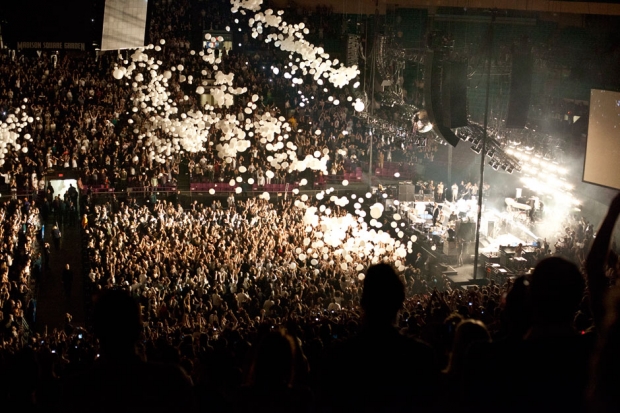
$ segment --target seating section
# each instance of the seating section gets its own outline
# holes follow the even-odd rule
[[[410,164],[404,164],[393,162],[384,162],[383,168],[374,168],[375,176],[382,178],[395,178],[395,174],[399,172],[399,179],[413,179],[415,174],[415,167]]]
[[[162,192],[173,192],[177,190],[177,185],[159,185],[154,188],[149,186],[145,187],[139,186],[130,186],[128,189],[129,192],[136,193],[142,193],[155,191]],[[108,185],[90,185],[88,188],[94,193],[103,193],[114,192],[117,190],[115,188]]]

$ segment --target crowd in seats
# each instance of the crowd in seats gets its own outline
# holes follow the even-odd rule
[[[4,183],[22,193],[36,193],[44,184],[44,176],[51,171],[69,171],[79,174],[82,188],[92,188],[92,192],[106,192],[111,188],[122,191],[129,187],[158,189],[176,187],[182,162],[187,162],[192,182],[226,182],[239,175],[238,168],[242,165],[250,170],[254,180],[269,179],[266,172],[273,170],[275,183],[294,183],[305,177],[312,184],[317,175],[275,170],[264,145],[253,141],[253,150],[239,156],[234,164],[222,163],[214,150],[215,135],[201,153],[180,155],[172,153],[161,163],[152,160],[149,149],[133,138],[134,128],[144,121],[135,115],[129,116],[132,105],[129,86],[112,79],[111,70],[117,57],[111,53],[96,55],[81,53],[54,55],[44,51],[41,56],[1,54],[0,75],[1,106],[4,114],[2,120],[21,107],[34,119],[21,133],[31,135],[32,141],[23,143],[23,151],[10,151],[3,167]],[[220,69],[240,74],[235,79],[239,87],[248,86],[248,94],[241,97],[229,111],[245,121],[243,109],[252,93],[259,96],[259,115],[265,111],[284,116],[294,126],[291,134],[299,156],[328,149],[331,158],[324,173],[332,180],[361,180],[358,168],[362,160],[367,160],[369,139],[374,139],[376,164],[382,166],[377,157],[385,156],[386,160],[405,161],[415,152],[412,142],[404,142],[383,134],[372,137],[349,105],[343,104],[353,92],[351,87],[323,92],[314,83],[294,87],[281,76],[276,76],[260,64],[267,64],[282,70],[284,56],[259,44],[257,52],[233,49],[222,63]],[[192,7],[186,0],[173,7],[165,1],[156,11],[149,33],[152,40],[168,39],[161,52],[166,64],[183,63],[188,71],[199,72],[200,60],[188,54],[189,44],[182,35],[197,29],[188,14]],[[191,91],[191,85],[178,83],[172,79],[171,88],[181,91],[173,97],[181,109],[196,108],[198,103]],[[228,19],[230,12],[224,7],[208,18]],[[303,106],[299,96],[317,96]],[[274,96],[282,97],[280,106],[274,106]],[[325,12],[314,15],[325,22]],[[330,103],[335,99],[343,103],[337,106]],[[185,101],[182,92],[191,97]]]
[[[5,201],[0,206],[0,331],[5,343],[10,346],[18,346],[31,335],[30,327],[36,320],[36,283],[41,275],[43,262],[43,250],[38,242],[41,235],[41,222],[38,206],[25,199]]]

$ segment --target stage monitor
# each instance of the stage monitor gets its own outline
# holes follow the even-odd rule
[[[103,21],[103,27],[101,45],[101,50],[108,50],[131,49],[145,46],[145,36],[148,0],[106,0]]]
[[[611,188],[620,189],[620,137],[620,92],[592,89],[591,92],[588,134],[584,164],[583,181]]]

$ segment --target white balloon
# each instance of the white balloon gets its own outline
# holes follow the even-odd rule
[[[382,204],[378,203],[377,203],[370,207],[370,213],[371,217],[375,219],[379,219],[381,216],[384,210],[384,206]]]

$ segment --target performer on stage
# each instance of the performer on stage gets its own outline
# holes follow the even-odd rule
[[[457,183],[454,183],[451,188],[452,194],[451,200],[452,202],[456,202],[458,199],[458,193],[459,189]]]
[[[435,199],[436,202],[441,202],[443,201],[444,191],[444,186],[443,182],[440,182],[437,186],[436,188]]]
[[[440,212],[440,207],[436,204],[434,204],[433,214],[433,226],[437,226],[436,225]]]
[[[471,194],[472,198],[477,198],[478,196],[478,185],[475,183],[474,183],[471,188]]]
[[[522,257],[524,251],[522,243],[519,243],[515,250],[515,257],[518,258]]]

